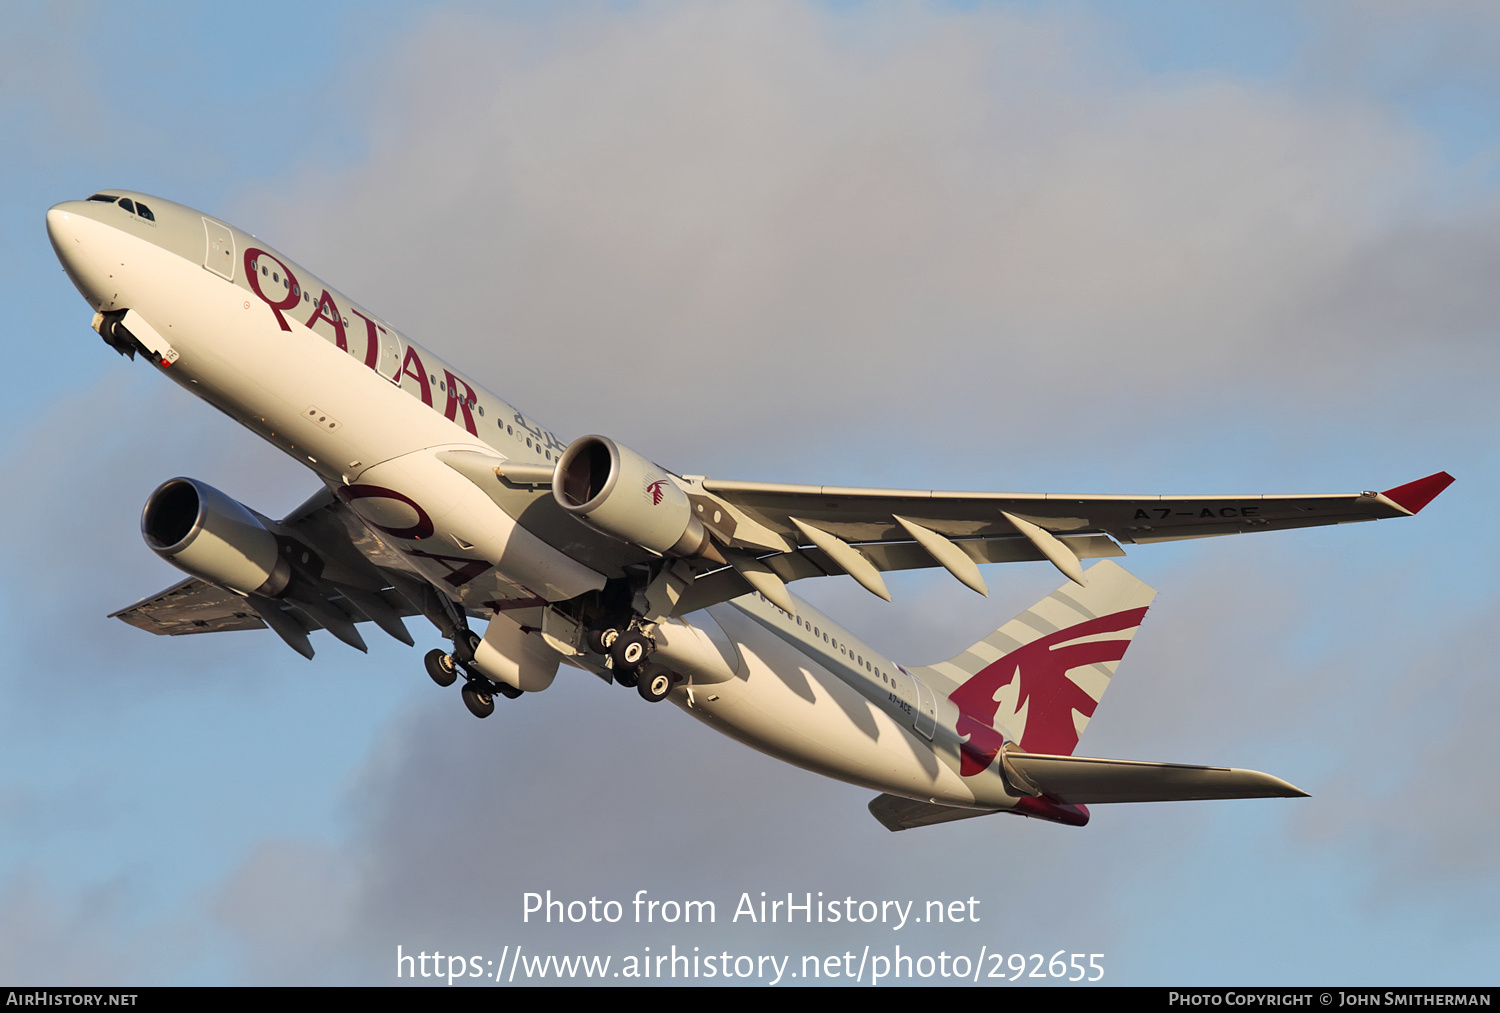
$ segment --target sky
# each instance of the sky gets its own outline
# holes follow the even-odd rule
[[[1494,985],[1500,937],[1500,787],[1490,730],[1500,705],[1491,644],[1500,609],[1495,528],[1500,314],[1500,15],[1483,3],[754,3],[147,5],[20,3],[0,36],[0,279],[10,380],[0,401],[0,518],[9,534],[0,575],[0,979],[18,984],[411,984],[396,954],[611,956],[613,970],[649,953],[803,956],[964,954],[988,985],[995,955],[1099,954],[1106,984]],[[420,665],[437,632],[421,630],[416,651],[374,634],[366,657],[318,633],[308,662],[266,632],[156,639],[104,616],[178,578],[139,541],[137,511],[160,481],[189,474],[275,516],[313,492],[314,476],[100,341],[45,240],[44,209],[112,186],[193,205],[263,237],[568,439],[600,431],[681,472],[754,480],[944,489],[1162,493],[1359,492],[1447,469],[1458,481],[1415,520],[1127,548],[1126,566],[1161,593],[1078,749],[1081,754],[1264,769],[1310,792],[1310,799],[1099,806],[1082,830],[1000,816],[890,835],[864,810],[871,793],[789,767],[576,671],[477,722]],[[953,656],[1059,584],[1039,562],[986,568],[987,599],[941,574],[894,574],[890,605],[840,577],[793,588],[904,663]],[[885,902],[974,901],[959,924],[760,924],[732,914],[762,893]],[[622,903],[621,922],[538,923],[526,894]],[[635,923],[637,891],[649,899],[715,901],[715,924]],[[768,973],[694,983],[766,985]]]

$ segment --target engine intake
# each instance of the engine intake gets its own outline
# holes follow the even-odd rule
[[[686,493],[667,472],[630,450],[601,435],[580,437],[568,446],[558,463],[552,487],[555,500],[564,509],[598,531],[662,555],[689,557],[716,553],[705,528],[694,515]]]
[[[281,555],[277,539],[249,508],[207,484],[188,478],[175,478],[161,485],[150,495],[143,511],[141,527],[147,545],[167,562],[192,575],[239,593],[275,597],[285,592],[292,575],[291,567]]]

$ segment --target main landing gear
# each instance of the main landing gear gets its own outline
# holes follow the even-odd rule
[[[428,674],[437,685],[445,688],[452,685],[456,681],[458,674],[458,667],[452,656],[439,649],[434,649],[425,654],[424,663]]]
[[[602,626],[588,632],[588,644],[594,652],[608,657],[614,681],[627,688],[636,688],[640,696],[649,702],[659,702],[669,695],[677,678],[671,671],[649,660],[656,644],[637,627]]]
[[[638,673],[643,666],[654,645],[652,641],[638,630],[629,630],[616,636],[610,648],[610,655],[615,672],[625,671]]]
[[[597,662],[585,666],[602,673],[597,661],[602,660],[614,681],[627,688],[634,688],[644,700],[654,703],[666,699],[675,687],[684,681],[683,676],[652,660],[656,650],[653,625],[638,612],[613,603],[607,610],[592,613],[593,620],[587,627],[586,644]],[[445,688],[461,682],[461,696],[469,712],[481,719],[494,714],[496,695],[512,699],[522,696],[522,691],[510,685],[487,678],[473,662],[482,642],[458,614],[451,612],[445,631],[452,639],[452,650],[433,649],[424,656],[424,666],[430,678],[438,685]]]
[[[474,716],[481,719],[490,716],[494,710],[494,698],[488,687],[494,685],[485,680],[474,679],[467,682],[462,691],[462,698],[465,705]]]
[[[640,696],[649,702],[658,702],[666,698],[672,689],[673,681],[673,674],[667,669],[658,665],[650,665],[640,676],[637,686],[637,690]]]
[[[452,654],[437,648],[428,652],[424,659],[425,670],[436,684],[445,688],[454,684],[462,674],[465,680],[461,693],[465,706],[477,718],[486,718],[494,712],[494,695],[498,693],[509,699],[519,698],[523,691],[505,684],[495,683],[481,675],[472,666],[473,656],[480,643],[479,635],[464,628],[456,635]]]

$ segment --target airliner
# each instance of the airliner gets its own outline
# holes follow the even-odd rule
[[[265,629],[310,659],[316,630],[361,651],[366,622],[412,647],[407,617],[425,616],[445,644],[426,653],[425,670],[443,688],[462,681],[461,700],[477,718],[550,688],[562,664],[678,708],[735,739],[794,765],[879,792],[868,808],[891,831],[999,813],[1083,826],[1090,804],[1304,795],[1289,783],[1258,771],[1075,756],[1076,747],[1155,593],[1114,561],[1128,544],[1413,516],[1453,481],[1442,472],[1394,488],[1347,495],[1157,496],[939,492],[722,480],[674,472],[604,434],[566,441],[270,245],[213,216],[146,194],[110,189],[47,211],[48,235],[65,272],[93,310],[92,329],[115,351],[149,366],[292,456],[319,479],[316,493],[276,521],[196,478],[170,478],[147,498],[140,527],[148,547],[188,577],[113,616],[158,635]],[[946,663],[903,666],[788,591],[790,582],[842,574],[889,601],[883,572],[935,567],[987,595],[981,563],[1049,560],[1067,581],[1057,591]]]

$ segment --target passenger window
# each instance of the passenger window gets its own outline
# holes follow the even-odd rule
[[[154,215],[151,211],[145,204],[136,202],[136,211],[141,217],[149,221],[155,221]]]
[[[123,198],[118,202],[120,207],[134,214],[135,209],[133,202],[128,198]]]

